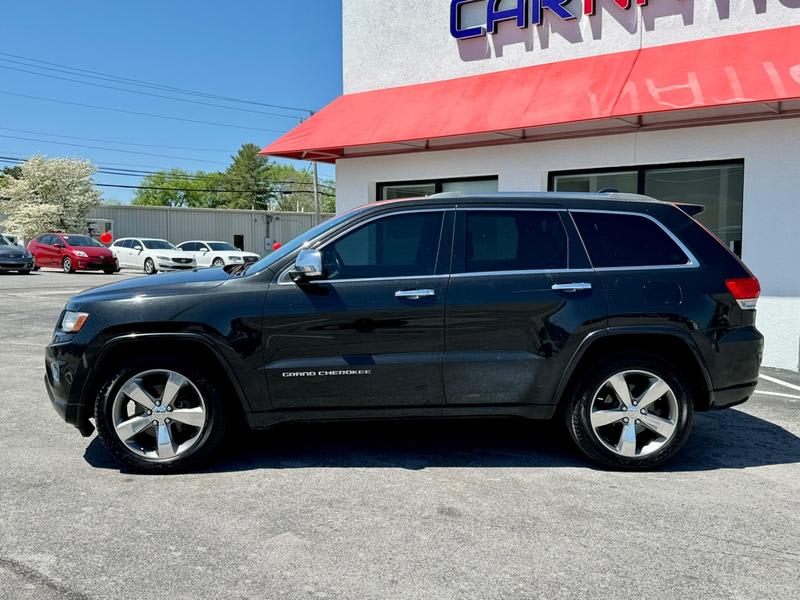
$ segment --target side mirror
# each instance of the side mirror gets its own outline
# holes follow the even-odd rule
[[[142,252],[143,248],[141,247],[143,246],[137,245],[132,248],[137,251]]]
[[[323,277],[322,258],[321,251],[308,249],[300,252],[296,258],[294,267],[290,274],[290,276],[295,283],[302,283]]]

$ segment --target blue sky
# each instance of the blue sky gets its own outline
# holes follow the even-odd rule
[[[132,89],[204,102],[221,103],[247,111],[228,110],[102,88],[53,78],[79,79],[102,85],[125,87],[114,81],[82,78],[58,66],[32,63],[30,59],[184,89],[278,105],[319,109],[341,93],[341,4],[339,0],[308,0],[301,2],[238,0],[226,2],[206,0],[145,0],[65,1],[41,0],[34,2],[11,2],[3,7],[0,23],[0,127],[0,157],[25,157],[35,154],[88,157],[100,165],[127,169],[180,167],[191,170],[224,170],[231,156],[244,141],[264,146],[297,123],[298,119],[259,114],[250,111],[296,115],[301,113],[257,105],[234,103],[137,86]],[[17,96],[8,93],[240,126],[240,128],[185,122],[89,108]],[[136,177],[97,174],[96,182],[136,186]],[[133,195],[130,190],[104,188],[105,197],[126,201]],[[333,165],[320,165],[321,176],[335,177]],[[57,142],[118,149],[126,152],[53,144]],[[45,72],[50,78],[21,71]]]

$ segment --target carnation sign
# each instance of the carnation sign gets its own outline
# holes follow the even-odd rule
[[[518,29],[524,29],[532,25],[541,25],[546,11],[564,20],[572,20],[579,17],[565,7],[571,0],[516,0],[515,6],[500,9],[501,0],[488,0],[486,12],[486,26],[464,27],[462,23],[462,8],[466,5],[485,0],[451,0],[450,23],[451,35],[458,40],[471,38],[484,37],[487,33],[496,34],[499,23],[510,21],[514,21]],[[621,9],[628,10],[635,6],[646,6],[649,0],[613,0],[613,3]],[[582,11],[584,15],[590,16],[596,14],[596,0],[582,0]]]

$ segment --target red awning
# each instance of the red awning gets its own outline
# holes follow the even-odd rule
[[[514,138],[530,140],[611,132],[613,128],[675,126],[679,123],[763,118],[768,114],[800,114],[800,26],[790,27],[621,52],[430,83],[344,95],[264,149],[262,154],[334,162],[341,157],[508,143]]]

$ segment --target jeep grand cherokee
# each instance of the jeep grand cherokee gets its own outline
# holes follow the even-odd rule
[[[265,428],[284,421],[414,417],[513,416],[535,419],[561,418],[582,452],[601,465],[627,469],[651,468],[671,458],[687,440],[694,412],[728,407],[746,401],[756,387],[763,340],[754,325],[759,283],[739,259],[690,216],[699,209],[623,194],[497,194],[493,195],[443,195],[420,199],[373,203],[331,219],[254,264],[128,280],[87,291],[69,300],[46,352],[46,385],[56,410],[87,437],[95,428],[115,458],[128,467],[147,472],[179,471],[212,459],[231,424],[243,422],[251,428]]]

